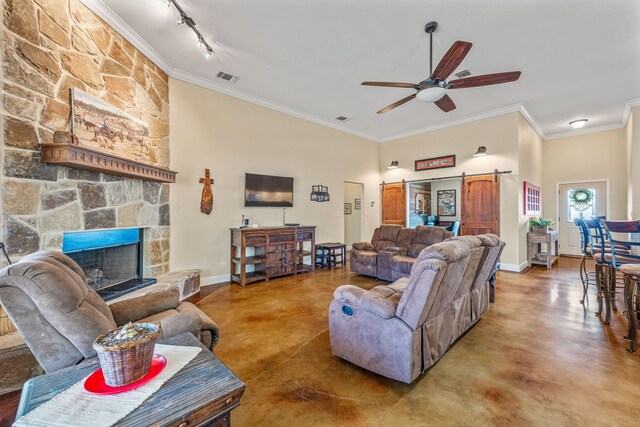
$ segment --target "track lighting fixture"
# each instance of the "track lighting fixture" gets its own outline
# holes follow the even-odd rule
[[[178,12],[178,16],[176,19],[177,25],[181,25],[184,24],[192,30],[196,36],[196,40],[197,46],[201,48],[204,47],[205,51],[204,56],[209,59],[213,53],[213,48],[206,42],[204,38],[200,32],[197,28],[194,20],[190,17],[189,17],[178,3],[177,0],[163,0],[166,6],[169,7],[174,6]]]

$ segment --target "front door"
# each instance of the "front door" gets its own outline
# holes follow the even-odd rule
[[[607,215],[606,208],[606,182],[602,181],[596,181],[592,182],[568,183],[559,185],[558,201],[559,211],[558,224],[560,253],[568,255],[581,255],[580,242],[580,233],[573,221],[574,218],[581,217],[585,219],[590,219],[594,217]]]
[[[490,233],[499,235],[500,223],[500,196],[499,175],[495,175],[477,176],[464,178],[462,188],[461,226],[460,235],[476,235]]]
[[[406,202],[405,183],[397,183],[393,184],[382,184],[382,224],[394,224],[406,226]]]

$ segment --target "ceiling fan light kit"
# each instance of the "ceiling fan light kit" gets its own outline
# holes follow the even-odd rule
[[[365,81],[361,85],[372,86],[402,88],[408,88],[416,90],[415,94],[410,95],[378,111],[379,115],[394,109],[415,98],[426,103],[433,103],[444,112],[455,110],[456,106],[452,99],[447,95],[447,90],[492,85],[516,81],[520,78],[521,71],[497,73],[461,78],[449,81],[446,80],[460,65],[472,47],[472,43],[457,40],[444,55],[433,71],[433,34],[438,26],[438,22],[432,21],[425,25],[424,31],[430,36],[430,74],[428,78],[418,83],[382,82]]]
[[[585,126],[588,121],[588,119],[579,119],[569,122],[569,124],[575,129],[579,129]]]
[[[416,94],[416,99],[423,102],[427,103],[431,103],[435,102],[439,100],[446,95],[446,88],[438,86],[433,86],[427,88],[420,91]]]

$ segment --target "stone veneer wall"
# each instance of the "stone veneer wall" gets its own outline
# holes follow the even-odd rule
[[[168,271],[169,259],[169,185],[142,181],[40,163],[38,144],[52,142],[53,130],[67,130],[70,113],[69,89],[74,86],[148,122],[151,149],[149,163],[169,167],[169,119],[168,76],[88,9],[78,0],[4,0],[2,28],[2,142],[0,146],[3,167],[1,176],[2,198],[0,206],[2,214],[1,228],[3,239],[11,255],[16,258],[40,249],[61,249],[63,232],[122,227],[146,227],[145,275],[157,276]]]

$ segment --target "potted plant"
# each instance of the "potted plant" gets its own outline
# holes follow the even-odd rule
[[[530,231],[537,233],[547,233],[550,227],[553,223],[551,219],[545,218],[531,218],[529,221]]]

